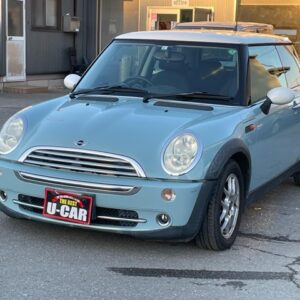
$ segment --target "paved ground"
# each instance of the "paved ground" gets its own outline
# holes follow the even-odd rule
[[[0,213],[0,299],[64,299],[68,298],[129,299],[257,299],[300,299],[300,188],[295,187],[292,181],[287,181],[246,210],[238,239],[231,250],[219,253],[199,250],[192,243],[186,244],[154,243],[117,235],[93,232],[11,219]],[[49,95],[0,95],[0,123],[20,108],[57,95],[54,93]]]

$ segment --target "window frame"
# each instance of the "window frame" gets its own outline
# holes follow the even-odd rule
[[[61,31],[62,20],[62,1],[60,0],[56,0],[57,6],[56,12],[57,18],[57,25],[55,26],[47,26],[46,23],[46,1],[48,0],[34,0],[37,1],[42,1],[42,15],[43,25],[41,26],[35,26],[34,24],[34,20],[35,14],[33,10],[33,0],[31,3],[31,30],[36,31]]]

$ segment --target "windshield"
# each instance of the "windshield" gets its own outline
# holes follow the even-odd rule
[[[226,47],[209,46],[205,45],[179,42],[178,43],[165,41],[148,41],[144,42],[138,41],[130,41],[116,40],[104,51],[84,77],[76,88],[75,92],[86,89],[95,89],[101,87],[120,86],[140,89],[151,95],[167,95],[187,93],[204,93],[223,96],[229,99],[236,97],[239,87],[239,65],[238,49],[232,46]],[[206,100],[203,97],[191,100],[202,102]],[[219,102],[211,96],[207,101],[210,102]]]

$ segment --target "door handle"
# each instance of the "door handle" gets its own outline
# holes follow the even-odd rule
[[[8,36],[8,40],[11,41],[13,38],[14,37]]]

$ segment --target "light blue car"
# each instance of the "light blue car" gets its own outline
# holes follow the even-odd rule
[[[0,209],[9,216],[82,228],[126,234],[148,239],[189,241],[194,239],[199,246],[215,250],[229,249],[236,238],[244,206],[274,185],[291,176],[300,184],[300,107],[298,97],[300,78],[298,57],[290,41],[284,37],[227,31],[174,31],[129,33],[116,38],[95,61],[82,78],[73,74],[66,77],[65,85],[73,90],[69,95],[30,107],[17,113],[6,122],[0,133]]]

